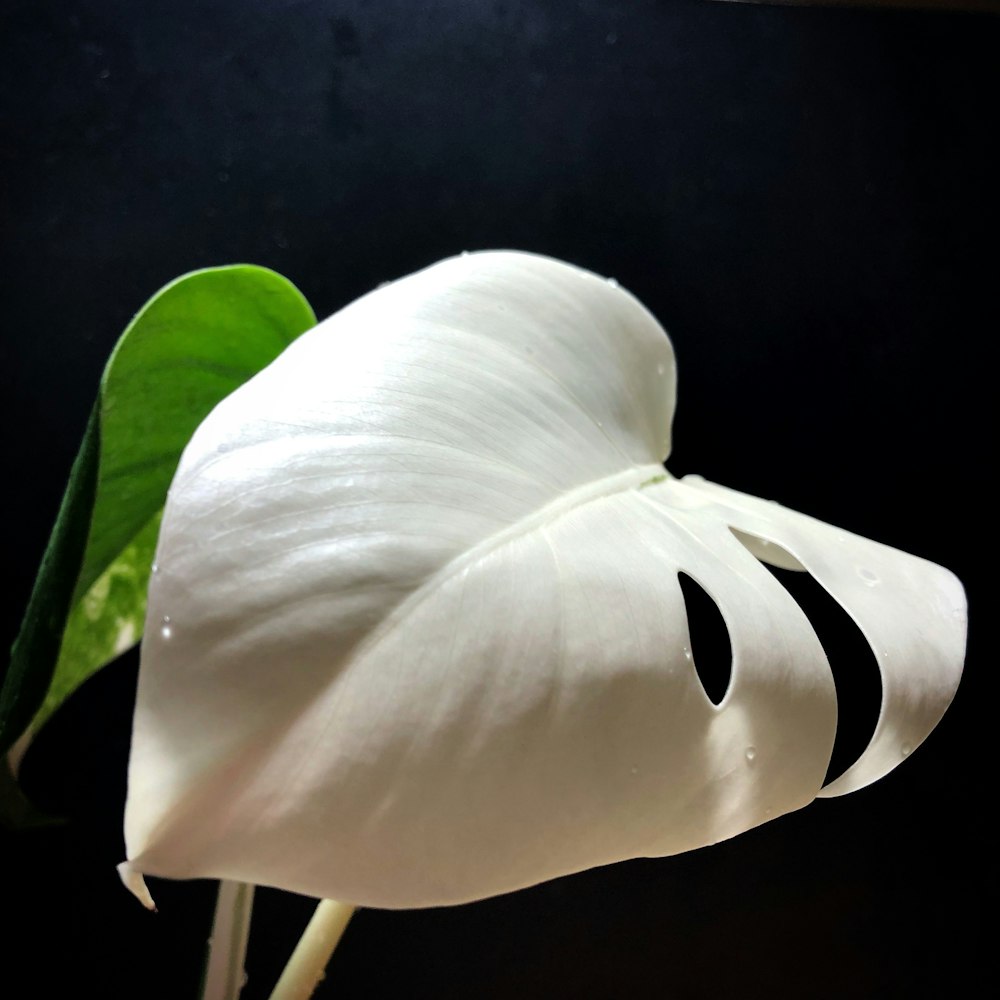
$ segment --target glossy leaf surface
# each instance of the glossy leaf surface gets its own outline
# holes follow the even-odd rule
[[[28,729],[28,739],[87,677],[140,639],[145,615],[147,588],[162,506],[181,453],[194,430],[217,403],[276,357],[301,332],[316,323],[312,311],[299,292],[282,276],[261,267],[241,265],[202,270],[180,277],[157,293],[132,320],[115,348],[102,377],[98,399],[8,670],[0,700],[0,744],[5,749]]]
[[[757,557],[809,570],[853,616],[875,647],[885,689],[880,724],[863,757],[827,790],[831,795],[867,784],[890,770],[926,736],[950,701],[959,679],[964,645],[964,594],[956,578],[937,566],[730,489],[665,473],[674,403],[674,360],[669,340],[651,315],[618,285],[557,261],[526,254],[484,253],[448,260],[368,295],[314,329],[211,413],[184,453],[164,515],[144,645],[130,769],[126,875],[209,876],[266,884],[367,905],[406,907],[462,902],[628,857],[672,854],[717,842],[806,804],[819,794],[833,744],[838,706],[829,664],[807,617]],[[717,706],[706,696],[693,662],[679,573],[692,577],[718,604],[732,640],[730,688]]]

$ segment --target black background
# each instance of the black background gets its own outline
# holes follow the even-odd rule
[[[377,284],[464,249],[511,247],[553,254],[615,277],[644,301],[670,331],[680,363],[673,473],[697,472],[947,565],[967,583],[973,620],[965,680],[951,711],[923,748],[882,782],[848,798],[824,801],[719,846],[675,858],[629,862],[461,908],[357,915],[329,968],[330,997],[905,997],[917,991],[967,996],[988,958],[980,916],[994,874],[985,818],[996,754],[988,727],[990,660],[983,656],[994,594],[985,573],[995,547],[992,341],[996,334],[998,17],[963,13],[800,9],[689,2],[218,0],[34,0],[0,4],[4,489],[4,642],[13,639],[106,356],[131,314],[164,282],[194,267],[248,260],[277,268],[301,287],[321,318]],[[117,883],[129,722],[137,659],[128,654],[78,693],[38,740],[24,764],[24,783],[40,803],[72,820],[66,828],[3,837],[3,979],[31,977],[10,996],[194,997],[213,900],[210,883],[157,883],[158,915],[145,914]],[[265,997],[310,911],[308,900],[262,890],[252,935],[246,1000]],[[850,721],[872,713],[878,697],[839,660],[852,641],[822,632],[845,692],[867,703]]]

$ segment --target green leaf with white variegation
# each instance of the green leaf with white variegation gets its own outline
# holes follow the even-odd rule
[[[177,461],[194,430],[218,402],[276,357],[296,337],[315,323],[314,314],[300,293],[283,277],[263,267],[237,265],[194,272],[172,281],[143,307],[122,335],[103,373],[97,404],[36,584],[0,695],[0,748],[7,749],[16,739],[18,753],[58,707],[90,675],[139,640],[142,633],[149,576],[161,512]]]
[[[142,636],[146,606],[146,596],[156,544],[161,514],[157,512],[73,606],[67,620],[56,668],[43,702],[33,720],[32,729],[37,730],[79,685],[81,681],[136,644]]]

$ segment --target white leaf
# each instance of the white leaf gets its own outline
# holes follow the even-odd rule
[[[391,908],[473,900],[622,858],[673,854],[725,839],[810,802],[819,792],[834,740],[837,695],[823,649],[801,609],[757,558],[809,570],[852,615],[874,647],[885,686],[882,715],[868,751],[823,794],[849,791],[884,775],[926,736],[953,697],[963,659],[965,601],[959,581],[942,568],[763,501],[689,477],[681,482],[664,473],[674,401],[674,361],[668,338],[650,314],[628,293],[587,272],[540,256],[496,252],[453,258],[372,293],[315,328],[208,416],[185,452],[166,507],[150,600],[135,720],[126,822],[129,871],[173,877],[213,876]],[[731,684],[720,706],[709,701],[693,665],[679,571],[692,576],[719,604],[734,646]]]

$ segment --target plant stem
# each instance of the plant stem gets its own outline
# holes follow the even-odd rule
[[[245,982],[244,963],[247,948],[254,892],[254,886],[242,882],[220,881],[212,933],[209,945],[202,1000],[237,1000]]]
[[[352,905],[332,900],[321,900],[287,964],[271,996],[271,1000],[309,1000],[324,975],[324,970],[346,927],[355,909]]]

